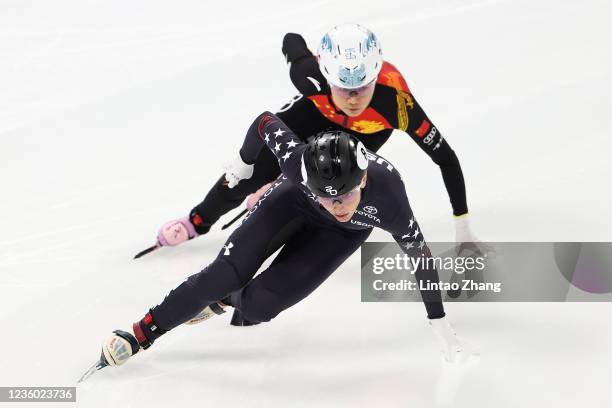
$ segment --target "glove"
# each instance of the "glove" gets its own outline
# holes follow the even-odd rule
[[[240,155],[231,162],[223,166],[225,173],[225,179],[227,180],[229,188],[233,188],[238,184],[240,180],[247,179],[251,178],[253,174],[253,170],[254,166],[251,164],[245,164]]]
[[[454,216],[455,230],[455,234],[456,242],[462,243],[463,242],[480,242],[471,229],[470,224],[469,218],[469,214],[467,213],[460,216]]]
[[[293,62],[303,57],[308,56],[312,56],[304,39],[300,34],[291,33],[287,33],[283,39],[282,48],[282,52],[285,56],[287,63]]]
[[[465,379],[468,373],[476,367],[480,361],[480,353],[472,346],[468,343],[463,343],[458,340],[454,331],[446,319],[447,318],[429,320],[429,324],[440,342],[444,351],[442,362],[442,371],[436,386],[435,397],[436,407],[455,407],[456,396],[462,383]]]
[[[457,251],[458,256],[464,250],[470,250],[478,256],[483,256],[487,254],[494,254],[494,249],[489,245],[485,244],[471,231],[469,215],[467,213],[463,215],[454,217],[455,227],[455,239],[458,244]]]
[[[248,196],[247,195],[246,205],[248,210],[251,210],[272,184],[272,182],[265,185],[260,188],[254,193],[253,193]]]
[[[459,361],[461,358],[463,350],[463,345],[457,337],[455,332],[446,318],[446,317],[436,319],[429,319],[429,324],[439,341],[445,361],[449,363],[453,363]]]
[[[196,232],[194,227],[187,217],[186,217],[171,221],[165,224],[159,229],[157,239],[158,243],[162,246],[174,246],[200,235]]]

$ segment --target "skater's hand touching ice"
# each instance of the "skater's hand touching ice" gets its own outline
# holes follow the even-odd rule
[[[474,233],[471,228],[468,214],[454,217],[455,227],[455,240],[457,244],[457,254],[460,255],[463,251],[467,250],[475,256],[487,256],[494,255],[495,252],[493,247],[482,242]]]

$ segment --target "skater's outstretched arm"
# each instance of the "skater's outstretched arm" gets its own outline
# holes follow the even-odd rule
[[[399,174],[395,172],[389,172],[387,180],[389,194],[387,198],[389,202],[393,203],[393,207],[397,209],[395,215],[387,222],[383,221],[381,227],[392,235],[404,253],[413,258],[431,257],[431,253],[418,223],[413,213],[406,193],[404,184]],[[445,314],[440,291],[436,290],[420,290],[429,320],[443,318]],[[427,263],[419,263],[419,267],[415,272],[415,277],[420,287],[430,287],[429,282],[439,282],[438,271]]]
[[[429,118],[411,93],[410,95],[411,105],[409,112],[410,120],[407,126],[406,131],[419,147],[439,166],[442,176],[452,207],[454,216],[461,216],[468,212],[465,183],[459,160],[454,151],[443,136],[440,131]]]
[[[391,122],[397,121],[397,129],[407,132],[415,142],[440,168],[444,182],[455,216],[461,216],[468,212],[464,179],[459,160],[453,150],[416,100],[399,70],[389,62],[385,62],[381,75],[385,78],[377,80],[379,83],[395,89],[397,93],[397,107],[392,109],[394,117],[402,111],[407,112],[404,120],[388,117]],[[282,50],[290,67],[290,78],[294,86],[305,96],[328,93],[329,86],[319,69],[317,59],[308,48],[304,39],[300,34],[288,33],[283,39]]]

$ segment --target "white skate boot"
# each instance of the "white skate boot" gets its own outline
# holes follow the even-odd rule
[[[200,323],[213,317],[213,316],[222,314],[226,312],[224,308],[228,306],[222,304],[218,302],[215,302],[205,308],[195,316],[184,324],[191,325]]]
[[[102,344],[102,354],[109,366],[118,366],[123,364],[131,357],[140,351],[140,346],[136,338],[130,333],[118,330],[117,330]]]
[[[102,344],[102,351],[98,361],[85,372],[78,381],[79,384],[84,381],[99,370],[108,366],[116,366],[124,364],[128,359],[140,351],[141,347],[135,336],[130,333],[121,330],[117,330]]]

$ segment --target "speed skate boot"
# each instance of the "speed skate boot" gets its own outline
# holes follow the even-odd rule
[[[216,315],[220,315],[226,312],[224,309],[228,306],[221,302],[214,302],[208,306],[201,311],[195,316],[186,322],[184,323],[188,325],[192,325],[200,323],[211,318]]]
[[[141,348],[135,336],[130,333],[119,330],[115,330],[112,335],[102,345],[102,358],[104,359],[107,365],[116,366],[124,364],[128,359],[140,351]]]
[[[151,312],[149,312],[139,321],[134,323],[132,329],[132,333],[120,330],[115,330],[112,335],[105,340],[102,345],[102,351],[97,362],[89,368],[77,382],[82,382],[99,370],[108,366],[118,366],[122,365],[133,356],[142,350],[145,350],[151,346],[155,340],[166,332],[158,327],[153,320]]]
[[[101,369],[110,366],[118,366],[124,364],[129,358],[137,353],[141,350],[141,346],[134,335],[125,331],[115,330],[111,336],[106,339],[102,345],[102,351],[97,362],[88,369],[77,382],[80,383],[84,381]]]

